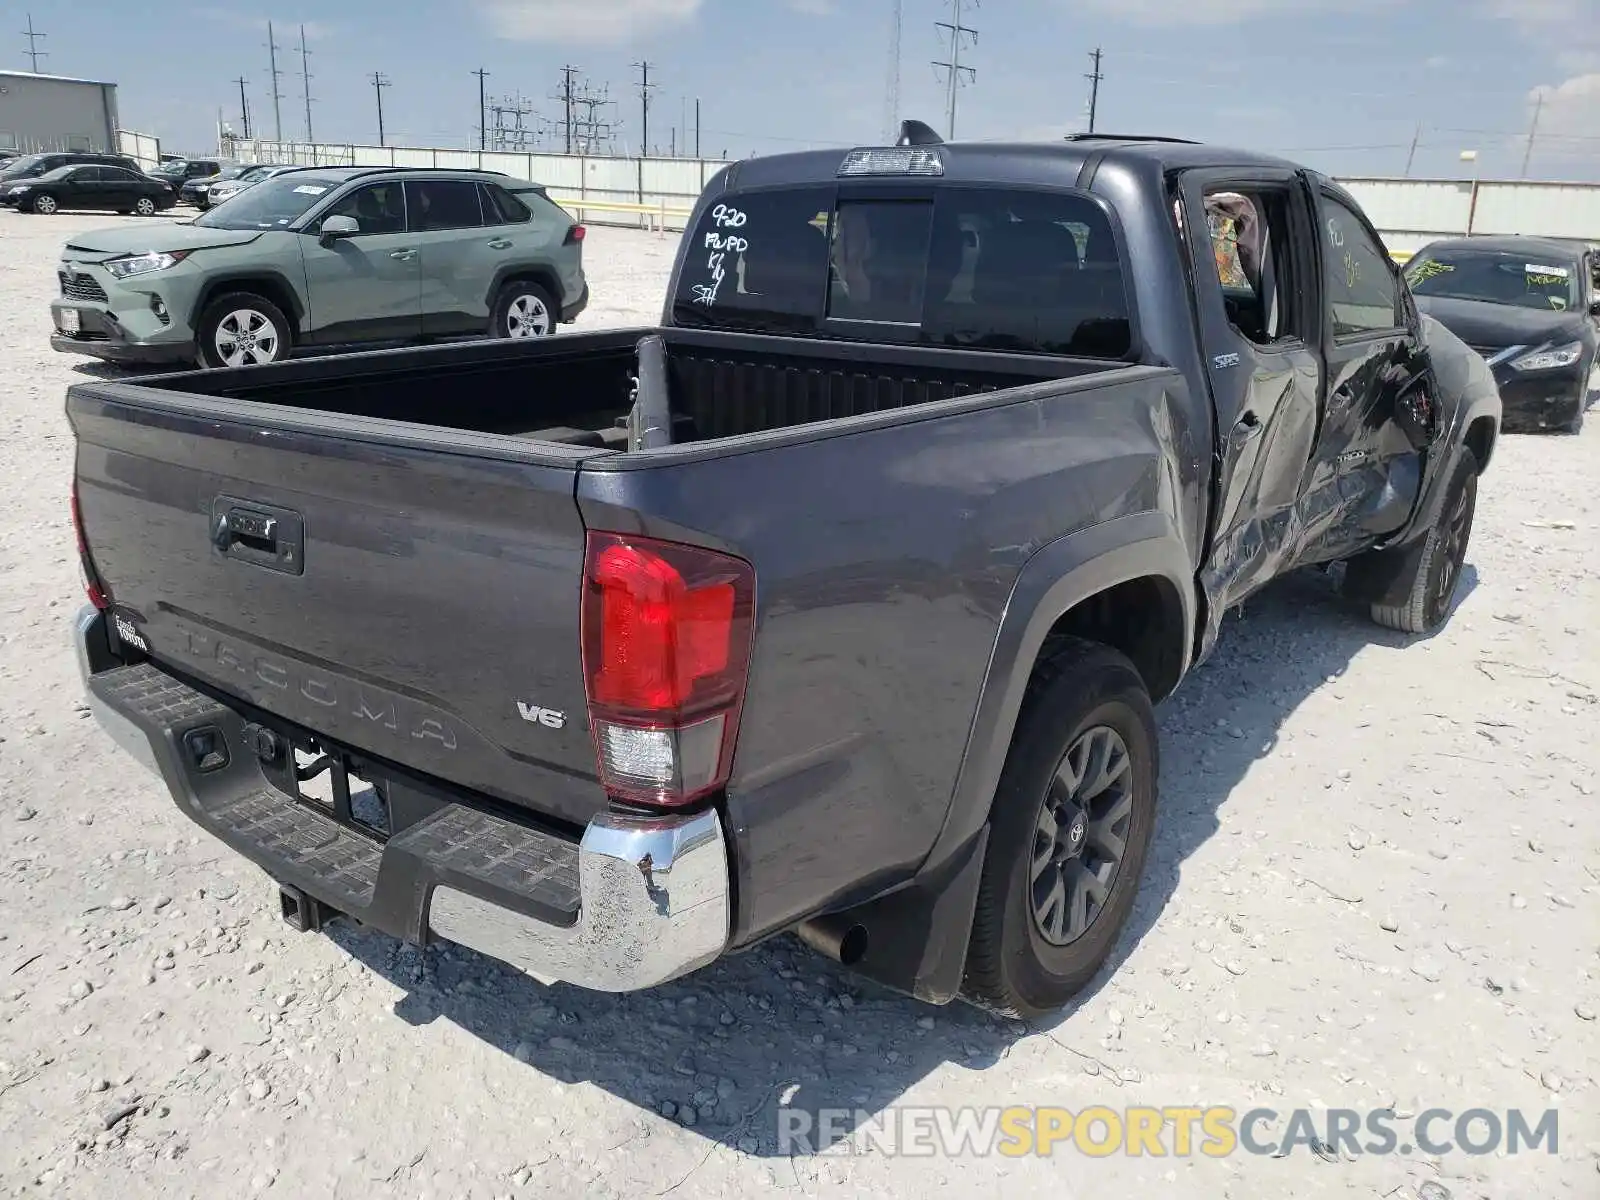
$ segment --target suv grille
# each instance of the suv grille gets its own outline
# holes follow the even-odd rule
[[[67,298],[80,301],[105,302],[109,297],[95,277],[85,274],[71,274],[64,272],[58,272],[62,295]]]

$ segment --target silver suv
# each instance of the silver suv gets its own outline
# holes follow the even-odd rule
[[[72,237],[59,264],[61,296],[52,303],[54,349],[117,361],[151,362],[196,361],[207,367],[252,365],[284,359],[296,346],[400,341],[474,333],[506,338],[546,336],[581,313],[589,296],[582,265],[583,228],[533,183],[486,172],[379,168],[299,168],[262,182],[187,224],[125,226]]]

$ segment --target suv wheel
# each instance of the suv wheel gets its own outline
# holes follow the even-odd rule
[[[201,318],[197,332],[198,354],[202,366],[214,368],[258,365],[282,360],[288,356],[292,343],[291,328],[287,318],[277,306],[262,296],[246,293],[231,293],[219,297],[207,306]]]
[[[146,217],[154,215],[156,211],[156,205],[152,198],[147,196],[138,198],[133,211],[139,216]]]
[[[32,198],[30,207],[33,212],[42,215],[54,215],[58,210],[58,203],[52,195],[45,193]]]
[[[493,310],[490,333],[494,338],[536,338],[548,336],[554,332],[558,319],[558,307],[548,291],[538,283],[527,281],[513,281],[500,288]]]
[[[1152,704],[1140,674],[1125,656],[1103,645],[1073,639],[1041,667],[1031,686],[995,796],[962,992],[965,998],[983,1007],[1027,1019],[1059,1009],[1087,984],[1109,955],[1133,906],[1153,829],[1157,803],[1158,743]]]

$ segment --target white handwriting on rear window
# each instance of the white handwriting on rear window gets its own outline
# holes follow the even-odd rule
[[[742,255],[750,248],[747,238],[730,233],[720,233],[713,229],[705,234],[703,248],[708,250],[707,267],[710,273],[710,281],[693,286],[694,303],[709,306],[715,303],[726,273],[725,261],[728,254]],[[744,212],[726,205],[719,204],[710,213],[712,223],[720,229],[736,229],[745,226],[748,217]]]

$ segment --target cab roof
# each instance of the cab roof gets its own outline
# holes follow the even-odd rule
[[[951,182],[986,183],[1033,182],[1064,186],[1084,185],[1102,165],[1121,165],[1141,174],[1210,167],[1302,170],[1296,163],[1260,153],[1170,138],[1142,135],[1078,135],[1051,142],[965,142],[922,144],[915,148],[937,151],[943,163],[942,181]],[[793,153],[741,160],[730,165],[726,185],[730,189],[836,183],[839,169],[850,150],[832,149]]]

